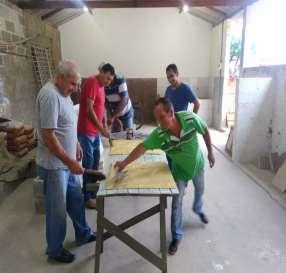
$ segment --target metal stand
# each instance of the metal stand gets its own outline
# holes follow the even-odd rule
[[[104,196],[97,196],[97,232],[96,239],[95,260],[95,264],[94,273],[100,273],[100,256],[103,251],[103,244],[105,240],[114,236],[120,240],[140,255],[159,269],[160,269],[162,273],[167,273],[167,261],[166,238],[166,231],[165,210],[167,207],[167,196],[163,195],[159,197],[159,204],[143,212],[119,225],[116,225],[104,217]],[[160,243],[161,257],[159,257],[154,253],[132,237],[123,230],[125,230],[150,217],[160,212]],[[108,232],[104,232],[105,229]]]

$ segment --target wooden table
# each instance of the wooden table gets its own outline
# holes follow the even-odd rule
[[[179,193],[177,188],[163,189],[115,189],[111,190],[106,188],[105,181],[102,181],[97,194],[96,204],[97,208],[97,225],[95,257],[95,264],[94,273],[100,273],[100,256],[103,251],[103,244],[105,240],[114,236],[124,243],[140,255],[159,269],[164,273],[167,273],[167,260],[166,237],[166,231],[165,210],[167,207],[167,197],[172,196]],[[136,196],[139,198],[143,196],[158,198],[158,204],[143,212],[120,224],[116,225],[106,218],[104,212],[104,208],[105,198],[111,198],[115,196]],[[158,213],[160,214],[160,242],[161,258],[138,241],[125,232],[125,230]],[[165,157],[161,155],[145,155],[140,159],[144,161],[146,160],[151,161],[165,160]],[[125,158],[127,156],[109,156],[109,164],[115,161]],[[92,190],[92,183],[88,189]]]

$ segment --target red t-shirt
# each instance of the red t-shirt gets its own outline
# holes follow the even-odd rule
[[[104,87],[100,85],[95,75],[91,77],[87,78],[85,82],[81,91],[80,100],[80,105],[78,123],[78,132],[87,135],[94,136],[98,133],[98,129],[93,123],[87,114],[87,98],[93,99],[94,103],[93,108],[98,119],[101,123],[103,120],[105,108],[105,98]]]

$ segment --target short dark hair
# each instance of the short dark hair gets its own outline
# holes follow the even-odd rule
[[[155,102],[155,106],[162,105],[165,111],[168,112],[172,110],[173,110],[173,106],[170,100],[166,98],[162,97],[158,98]]]
[[[178,71],[177,65],[173,63],[174,64],[169,64],[166,69],[166,72],[171,71],[172,71],[176,74],[178,75],[179,72]]]
[[[109,63],[104,64],[100,69],[100,72],[105,73],[109,73],[114,76],[115,74],[115,70],[113,66]]]

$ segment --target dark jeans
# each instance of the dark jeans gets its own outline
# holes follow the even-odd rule
[[[99,166],[100,156],[100,137],[98,133],[96,136],[90,136],[79,133],[78,134],[78,139],[80,143],[81,147],[83,151],[83,157],[82,164],[84,168],[89,169],[93,169],[98,170]],[[83,178],[83,187],[84,201],[87,201],[92,198],[95,198],[95,194],[92,192],[87,191],[86,187],[87,181],[88,183],[87,177],[84,173]]]
[[[73,223],[76,241],[78,245],[85,243],[90,237],[93,232],[88,225],[86,221],[84,205],[81,189],[79,178],[67,169],[48,170],[37,165],[37,174],[44,182],[45,205],[46,211],[46,233],[47,247],[46,254],[53,257],[59,255],[63,248],[63,244],[66,234],[66,213],[68,213]]]

